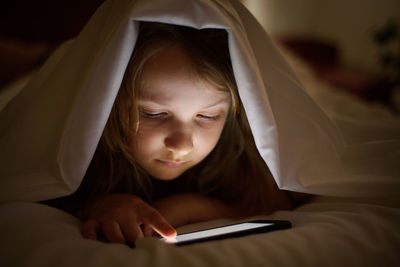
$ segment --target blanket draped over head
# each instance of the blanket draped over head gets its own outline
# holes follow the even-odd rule
[[[141,21],[150,21],[182,25],[198,28],[216,28],[228,31],[230,55],[239,92],[259,151],[269,168],[279,188],[292,191],[331,196],[356,197],[397,197],[400,190],[400,137],[398,127],[392,131],[379,131],[378,124],[350,124],[345,127],[328,116],[311,98],[303,88],[264,30],[244,6],[237,0],[108,0],[100,7],[76,39],[65,43],[54,53],[26,86],[0,113],[0,197],[2,202],[18,200],[27,201],[39,201],[69,195],[78,189],[97,146],[120,86],[137,38],[138,26]]]

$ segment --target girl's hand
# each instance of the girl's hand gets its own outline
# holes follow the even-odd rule
[[[202,195],[192,193],[194,194],[178,194],[157,200],[152,205],[175,227],[184,226],[182,225],[193,223],[222,218],[232,218],[239,217],[235,210],[219,200]]]
[[[87,220],[83,223],[82,234],[86,238],[97,240],[103,237],[109,242],[114,243],[121,243],[133,245],[138,237],[152,236],[153,230],[164,237],[174,237],[176,234],[176,230],[154,209],[137,196],[126,194],[110,194],[98,198],[90,207],[86,214]]]

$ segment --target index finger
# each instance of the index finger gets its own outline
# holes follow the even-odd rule
[[[149,225],[151,228],[163,237],[170,238],[175,237],[177,234],[176,230],[171,226],[159,212],[150,206],[145,203],[143,204],[145,204],[142,210],[141,219],[142,217],[142,223]]]

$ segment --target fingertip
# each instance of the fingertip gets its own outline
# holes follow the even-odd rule
[[[167,233],[167,237],[176,237],[177,235],[177,231],[173,228],[172,227],[169,233]]]
[[[166,238],[171,238],[176,237],[177,233],[177,232],[173,227],[168,225],[168,227],[166,227],[160,231],[159,232],[160,235]]]
[[[146,213],[144,216],[145,220],[143,221],[150,226],[156,232],[160,235],[164,237],[172,237],[176,236],[177,232],[176,231],[162,216],[159,212],[152,208],[148,209],[146,209]]]

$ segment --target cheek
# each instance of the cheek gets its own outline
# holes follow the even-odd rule
[[[161,131],[155,131],[154,128],[144,127],[139,127],[138,131],[131,139],[130,145],[132,156],[135,158],[142,157],[153,154],[160,145],[163,139]]]
[[[197,146],[196,146],[200,153],[206,156],[209,153],[213,150],[219,140],[220,137],[222,132],[223,127],[223,123],[214,128],[210,129],[204,130],[199,134],[198,138],[199,142],[198,142]]]

